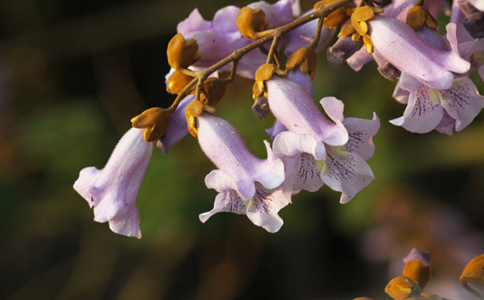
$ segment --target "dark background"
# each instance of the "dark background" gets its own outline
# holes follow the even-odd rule
[[[377,179],[346,205],[338,204],[339,194],[326,187],[315,193],[302,192],[293,197],[293,203],[279,212],[285,223],[279,233],[271,234],[251,223],[246,217],[232,214],[216,214],[205,224],[200,223],[198,215],[212,208],[216,192],[205,187],[203,179],[214,167],[199,148],[196,139],[188,136],[166,155],[156,148],[137,201],[141,216],[142,240],[113,234],[106,225],[93,222],[93,212],[72,187],[81,169],[88,166],[103,167],[117,141],[130,126],[130,119],[150,106],[168,107],[175,98],[165,92],[164,76],[168,72],[166,45],[176,31],[176,24],[185,19],[196,6],[207,21],[219,9],[228,5],[245,6],[247,1],[197,0],[184,1],[0,0],[0,299],[211,299],[351,299],[362,296],[389,300],[383,289],[391,277],[399,275],[402,269],[401,259],[414,247],[431,252],[434,275],[427,291],[452,299],[467,299],[458,286],[458,278],[468,260],[484,252],[484,140],[484,123],[481,115],[467,128],[451,137],[434,132],[423,135],[413,134],[389,124],[388,120],[402,116],[405,107],[391,98],[394,83],[381,78],[372,61],[357,74],[345,65],[338,70],[331,69],[321,53],[315,83],[315,100],[333,95],[345,102],[345,116],[370,119],[374,110],[381,119],[382,127],[375,138],[376,154],[369,162]],[[272,125],[273,117],[260,121],[251,113],[251,80],[237,78],[217,107],[217,113],[237,127],[251,151],[264,158],[264,129]],[[482,93],[484,84],[474,70],[470,75]],[[314,4],[303,0],[302,12]]]

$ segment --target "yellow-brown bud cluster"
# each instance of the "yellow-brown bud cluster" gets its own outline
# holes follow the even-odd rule
[[[428,283],[431,277],[431,268],[429,263],[418,258],[409,259],[413,256],[415,257],[415,253],[424,256],[424,254],[417,249],[413,249],[406,262],[401,276],[395,278],[390,281],[385,288],[385,292],[395,300],[412,299],[420,299],[420,297],[426,297],[430,295],[422,290]]]

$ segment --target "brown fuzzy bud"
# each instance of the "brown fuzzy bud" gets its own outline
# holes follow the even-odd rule
[[[328,15],[323,22],[323,26],[332,29],[336,29],[340,27],[347,21],[350,19],[354,5],[355,4],[346,4]],[[336,1],[337,0],[324,0],[318,2],[314,5],[314,9],[317,10],[323,7]]]
[[[208,78],[204,83],[204,88],[209,98],[208,100],[203,93],[200,96],[200,100],[205,103],[208,103],[209,106],[215,106],[223,96],[225,92],[226,84],[223,80],[216,78]]]
[[[243,37],[255,39],[259,38],[261,36],[257,34],[263,31],[267,28],[269,24],[269,20],[267,19],[263,10],[259,8],[253,9],[249,7],[243,7],[239,12],[236,18],[236,25]]]
[[[484,285],[484,254],[476,257],[470,261],[464,269],[461,275],[460,279],[460,283],[465,289],[471,293],[476,297],[480,299],[484,299],[484,297],[477,292],[468,285],[468,283],[472,283],[482,285]]]
[[[173,73],[166,82],[167,92],[173,94],[179,94],[183,89],[187,85],[195,78],[193,77],[185,74],[180,71],[176,70]]]
[[[425,287],[429,281],[431,277],[431,269],[430,265],[416,258],[407,262],[404,267],[402,274],[404,276],[410,278],[414,280],[419,284],[421,288]]]
[[[409,11],[407,15],[406,24],[407,24],[415,30],[419,29],[420,28],[425,24],[429,27],[436,29],[437,29],[438,25],[438,23],[435,19],[426,9],[421,6],[416,6],[412,7]]]
[[[155,107],[146,110],[141,114],[131,119],[132,125],[135,128],[145,128],[144,135],[144,139],[148,142],[158,141],[165,132],[168,125],[169,119],[168,120],[169,115],[168,111],[161,108]]]
[[[393,279],[389,282],[385,288],[385,292],[391,297],[396,300],[401,300],[406,299],[412,297],[418,297],[421,293],[421,289],[418,283],[412,279],[404,276],[400,276]]]
[[[190,39],[186,40],[179,32],[171,39],[168,45],[167,52],[168,62],[171,67],[175,69],[183,68],[187,68],[201,58],[201,55],[198,51],[198,45],[195,39]]]
[[[312,48],[308,47],[304,47],[297,50],[289,57],[286,63],[286,68],[288,72],[299,66],[300,71],[303,73],[310,73],[311,79],[315,79],[314,78],[316,72],[317,60],[317,56],[315,52]]]

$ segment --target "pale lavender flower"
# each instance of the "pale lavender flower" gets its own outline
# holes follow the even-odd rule
[[[367,21],[371,38],[375,49],[390,63],[401,71],[409,74],[430,87],[440,89],[447,89],[452,86],[454,79],[453,73],[463,74],[469,71],[470,67],[470,63],[463,59],[454,51],[439,51],[428,44],[409,26],[395,19],[379,16],[375,16],[371,20]]]
[[[131,128],[121,139],[114,150],[104,169],[100,170],[94,167],[88,167],[81,170],[80,175],[74,185],[74,189],[87,201],[89,205],[94,211],[94,220],[101,223],[109,222],[109,226],[112,231],[119,234],[141,238],[141,233],[139,225],[140,221],[139,213],[136,204],[136,198],[146,172],[152,153],[153,147],[153,143],[146,142],[143,138],[144,129],[139,129]]]
[[[220,194],[216,197],[214,208],[210,211],[200,215],[200,220],[204,222],[215,213],[222,212],[231,212],[239,214],[246,214],[254,224],[262,227],[271,233],[279,230],[283,223],[282,219],[278,216],[277,212],[290,202],[282,193],[280,187],[284,180],[284,164],[271,150],[269,144],[265,142],[268,154],[267,160],[263,160],[255,157],[247,149],[244,142],[234,127],[224,120],[204,112],[203,116],[197,117],[197,129],[200,146],[205,153],[219,169],[213,171],[206,176],[205,181],[207,187],[215,189]]]
[[[281,132],[275,137],[273,147],[275,152],[284,162],[286,170],[286,178],[283,185],[283,192],[286,196],[297,193],[301,190],[316,191],[325,183],[334,190],[342,192],[340,203],[346,203],[354,197],[361,189],[369,184],[374,177],[372,172],[365,160],[371,157],[374,151],[372,137],[379,129],[379,120],[375,115],[372,121],[349,118],[344,120],[342,102],[333,97],[322,98],[321,103],[326,113],[334,122],[328,121],[319,111],[309,94],[299,85],[288,80],[277,77],[274,77],[266,82],[271,110],[276,117],[288,130]]]

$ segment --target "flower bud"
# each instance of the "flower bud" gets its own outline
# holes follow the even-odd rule
[[[406,22],[406,23],[415,30],[419,29],[420,28],[425,24],[429,27],[436,29],[437,29],[438,25],[438,23],[435,19],[426,9],[421,6],[418,5],[413,7],[408,11]]]
[[[260,37],[257,33],[265,30],[269,26],[269,21],[266,17],[265,13],[262,9],[258,8],[253,9],[249,7],[243,7],[237,15],[236,20],[236,25],[243,37],[248,38],[256,39]]]
[[[310,73],[313,80],[316,72],[317,60],[315,51],[309,47],[305,47],[297,50],[289,57],[286,63],[286,68],[288,72],[299,66],[300,71],[303,73]]]
[[[421,288],[425,287],[429,281],[431,277],[431,269],[429,264],[423,262],[416,258],[414,258],[406,263],[403,270],[402,275],[406,277],[410,278],[414,280],[419,284]]]
[[[175,69],[183,68],[187,68],[201,58],[201,54],[198,51],[198,45],[195,39],[191,39],[185,40],[182,34],[178,33],[171,39],[168,45],[167,52],[168,62],[171,67]]]
[[[225,92],[226,84],[223,80],[216,78],[208,78],[204,83],[204,88],[207,94],[210,99],[207,99],[205,95],[201,92],[200,99],[203,103],[208,103],[209,106],[215,106],[223,96]]]
[[[185,74],[177,70],[176,69],[166,82],[167,92],[173,94],[179,94],[183,89],[187,85],[195,78],[193,77]]]
[[[167,110],[158,107],[154,107],[146,110],[141,114],[131,119],[132,125],[135,128],[145,128],[144,135],[144,139],[148,142],[152,142],[158,140],[164,133],[168,125],[168,120],[169,114]]]
[[[413,297],[418,297],[421,293],[421,289],[418,283],[412,279],[404,276],[400,276],[393,279],[389,282],[385,288],[385,292],[391,297],[396,300],[401,300]]]

